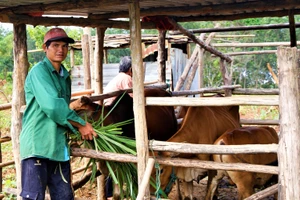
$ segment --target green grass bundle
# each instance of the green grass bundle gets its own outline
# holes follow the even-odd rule
[[[85,120],[90,122],[98,136],[99,137],[93,137],[93,140],[82,140],[80,134],[71,134],[71,142],[78,141],[83,141],[81,145],[85,148],[92,149],[100,152],[103,151],[107,152],[125,154],[129,154],[136,155],[136,140],[123,136],[121,127],[128,124],[133,123],[133,119],[125,121],[104,126],[103,123],[105,119],[110,113],[103,117],[103,109],[102,113],[98,121],[91,121],[85,116]],[[138,178],[136,165],[132,163],[126,163],[110,161],[105,161],[107,167],[109,171],[109,174],[112,178],[114,183],[119,185],[120,189],[120,197],[124,199],[124,196],[129,197],[132,199],[136,199],[137,194],[138,190]],[[90,181],[94,182],[97,170],[97,160],[91,157],[90,160],[86,167],[87,170],[90,166],[92,169],[92,175]]]

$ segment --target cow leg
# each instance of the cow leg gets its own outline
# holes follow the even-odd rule
[[[176,195],[178,200],[182,200],[182,196],[180,186],[180,182],[178,178],[177,178],[175,183],[176,187]]]
[[[120,193],[120,188],[118,184],[114,184],[113,187],[113,199],[116,200],[121,200]]]
[[[182,189],[183,189],[182,193],[181,193],[184,200],[193,200],[193,181],[188,181],[190,182],[183,181],[182,184]]]
[[[205,200],[213,200],[213,198],[215,194],[215,192],[220,181],[224,176],[225,175],[225,171],[221,170],[216,171],[214,170],[209,170],[208,175],[207,191],[206,195]]]
[[[253,190],[255,179],[254,181],[253,173],[245,172],[231,171],[227,171],[228,174],[232,181],[236,184],[238,192],[238,200],[242,200],[250,196],[254,193],[254,188]]]

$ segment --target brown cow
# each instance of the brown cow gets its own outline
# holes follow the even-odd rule
[[[131,96],[126,93],[118,96],[111,105],[106,106],[102,106],[93,102],[89,97],[83,97],[71,103],[70,107],[83,115],[86,115],[94,120],[99,120],[99,119],[103,111],[103,116],[104,116],[111,111],[111,112],[104,121],[103,125],[125,121],[134,118],[133,107],[133,100]],[[147,128],[148,134],[148,138],[163,141],[165,141],[171,137],[177,130],[177,120],[175,116],[175,112],[173,106],[146,106],[145,109]],[[158,88],[145,88],[145,97],[170,97],[171,95],[166,90]],[[122,135],[132,138],[135,138],[134,122],[133,122],[122,127]],[[118,194],[114,192],[114,199],[119,199]]]
[[[238,199],[241,200],[252,195],[254,192],[254,186],[262,186],[274,175],[270,174],[256,173],[252,172],[236,171],[230,171],[218,170],[216,176],[214,176],[211,183],[208,187],[208,191],[206,196],[206,200],[212,200],[219,181],[225,176],[229,177],[232,182],[236,184],[238,191]],[[269,127],[261,126],[263,127],[244,127],[226,131],[225,133],[216,140],[214,144],[219,145],[232,145],[255,144],[267,144],[278,143],[278,136],[276,132],[273,128]],[[263,165],[277,163],[277,154],[273,153],[260,153],[258,154],[248,154],[226,155],[213,155],[213,160],[217,162],[228,163],[238,163],[261,164]]]
[[[171,138],[166,141],[171,142],[183,142],[197,144],[213,144],[215,140],[227,130],[230,129],[240,127],[239,106],[218,106],[214,107],[206,106],[199,107],[189,107],[186,115],[183,120],[183,123],[181,127]],[[173,172],[176,174],[177,178],[182,179],[187,185],[190,191],[183,191],[182,198],[193,199],[192,193],[192,189],[193,179],[199,175],[203,175],[207,173],[207,170],[201,169],[194,169],[178,167],[167,166],[161,165],[161,173],[160,175],[161,189],[165,190],[170,180],[170,177]],[[211,160],[211,155],[205,154],[199,154],[195,155],[191,154],[181,154],[176,157],[195,158],[202,160]],[[162,156],[167,157],[173,157],[172,153],[168,152],[161,152]]]
[[[84,96],[70,104],[70,108],[71,108],[81,114],[86,115],[94,120],[99,120],[103,109],[103,116],[106,116],[106,114],[110,113],[104,121],[104,125],[125,121],[134,118],[133,107],[133,100],[131,96],[126,93],[118,96],[111,105],[103,106],[92,102],[90,98]],[[171,137],[177,130],[177,120],[175,116],[175,112],[172,106],[146,106],[145,108],[146,120],[149,138],[150,139],[165,141]],[[160,88],[145,88],[145,97],[169,97],[172,95],[165,90]],[[131,138],[135,138],[134,122],[130,124],[122,127],[123,135]]]

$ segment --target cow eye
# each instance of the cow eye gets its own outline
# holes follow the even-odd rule
[[[164,171],[162,167],[160,170],[160,174],[163,174]]]

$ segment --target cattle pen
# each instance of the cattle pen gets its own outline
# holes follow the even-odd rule
[[[279,199],[300,199],[299,195],[300,187],[298,174],[300,170],[299,164],[300,160],[299,153],[299,131],[300,125],[299,100],[299,68],[294,15],[299,14],[300,5],[296,0],[284,1],[255,1],[242,0],[238,2],[234,1],[197,1],[193,0],[180,2],[164,1],[93,1],[75,1],[61,0],[45,1],[18,0],[11,2],[5,2],[1,4],[0,22],[14,23],[14,64],[13,91],[11,107],[12,111],[12,118],[11,133],[16,170],[17,183],[18,191],[20,187],[20,163],[18,146],[21,127],[21,108],[25,103],[23,85],[29,66],[27,55],[26,34],[26,24],[51,26],[49,25],[72,25],[97,27],[97,60],[95,64],[97,68],[97,83],[96,94],[100,94],[101,88],[101,70],[103,58],[103,38],[106,28],[130,29],[130,37],[131,53],[133,57],[133,79],[134,85],[133,89],[134,97],[134,112],[140,117],[136,118],[137,157],[129,157],[127,161],[138,163],[138,180],[141,184],[146,171],[149,156],[148,151],[150,145],[147,136],[145,121],[145,105],[179,105],[192,106],[204,106],[205,97],[187,101],[185,97],[170,98],[167,102],[151,97],[145,98],[142,94],[144,89],[143,78],[143,67],[141,47],[141,28],[156,29],[158,24],[153,21],[141,21],[141,17],[154,16],[166,16],[170,19],[168,25],[180,31],[189,37],[204,50],[212,53],[220,58],[224,77],[224,86],[231,85],[226,72],[226,63],[230,62],[230,56],[223,54],[208,46],[201,40],[182,28],[177,22],[194,21],[232,20],[253,17],[278,16],[289,16],[290,47],[278,47],[276,52],[279,71],[279,95],[273,98],[269,97],[263,99],[259,96],[247,99],[230,97],[232,90],[225,87],[225,103],[231,105],[278,105],[280,109],[280,138],[279,145],[260,146],[256,149],[259,153],[267,148],[278,154],[279,166],[268,170],[270,172],[279,174],[279,183],[275,188],[279,193]],[[96,156],[102,159],[120,158],[127,155],[114,155],[77,149],[73,149],[72,154],[78,156],[85,156],[89,157]],[[163,72],[165,68],[164,55],[161,50],[158,57],[159,63],[159,70]],[[165,30],[160,30],[158,43],[163,50]],[[57,15],[70,14],[71,17],[61,18],[57,16],[51,17],[43,16],[54,13]],[[147,187],[140,190],[146,193],[141,195],[148,200],[150,194]],[[81,14],[86,18],[73,18],[74,13]],[[160,81],[165,82],[163,73],[161,72]],[[118,20],[124,17],[128,18],[127,22]],[[203,163],[197,163],[201,165],[205,168]],[[216,103],[222,103],[218,99]],[[224,167],[218,169],[229,169]],[[205,103],[214,103],[210,101]]]

